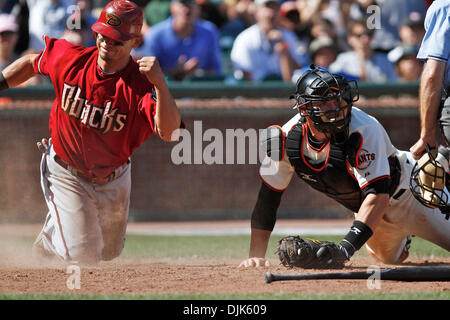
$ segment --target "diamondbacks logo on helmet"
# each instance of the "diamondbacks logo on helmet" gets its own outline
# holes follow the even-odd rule
[[[122,23],[119,17],[111,13],[106,13],[106,19],[107,19],[106,23],[111,26],[116,27],[120,26]]]
[[[114,0],[107,4],[105,8],[102,11],[97,21],[93,24],[91,28],[94,33],[101,34],[114,40],[122,42],[127,41],[135,37],[139,37],[143,22],[143,11],[134,2],[122,0]]]

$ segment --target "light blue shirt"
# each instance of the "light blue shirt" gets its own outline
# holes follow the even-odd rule
[[[249,72],[253,81],[261,81],[269,75],[281,75],[280,56],[274,49],[274,44],[270,42],[266,34],[262,32],[258,24],[254,24],[243,31],[237,36],[234,42],[230,56],[234,69]],[[286,29],[281,28],[282,37],[284,42],[288,43],[289,52],[298,65],[302,67],[310,63],[310,59],[307,50],[307,45],[305,41],[300,41],[294,33]]]
[[[387,58],[387,54],[375,52],[370,59],[368,59],[363,62],[366,70],[366,81],[369,82],[380,83],[388,81],[397,81],[397,78],[395,74],[395,69],[392,63]],[[329,66],[329,70],[333,73],[343,73],[355,77],[359,77],[362,69],[361,62],[355,51],[348,51],[339,54],[334,62]]]
[[[442,61],[447,63],[444,79],[444,88],[450,87],[450,66],[449,62],[450,54],[450,4],[449,0],[435,0],[428,10],[425,19],[424,25],[426,32],[422,41],[417,58],[424,60],[430,59]]]
[[[172,17],[169,18],[151,27],[144,38],[143,48],[139,52],[144,56],[156,56],[161,67],[164,71],[175,67],[180,56],[185,55],[188,60],[195,57],[199,60],[199,64],[198,68],[204,70],[214,70],[215,74],[222,74],[221,58],[221,54],[218,40],[219,36],[217,28],[209,21],[201,20],[196,20],[194,30],[192,35],[184,39],[179,38],[174,32],[172,24]]]

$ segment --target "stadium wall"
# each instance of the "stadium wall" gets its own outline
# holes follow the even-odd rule
[[[153,135],[132,156],[132,184],[130,221],[168,221],[250,219],[261,181],[258,175],[259,164],[174,164],[170,156],[176,143],[165,143]],[[48,137],[48,119],[51,102],[16,101],[0,106],[0,178],[0,222],[42,222],[47,211],[40,187],[39,166],[41,155],[35,144],[43,137]],[[251,98],[215,99],[177,99],[187,130],[194,135],[196,121],[201,121],[202,133],[213,127],[225,135],[227,129],[262,129],[273,124],[283,124],[296,113],[291,107],[292,102],[284,99]],[[416,141],[419,131],[419,121],[416,98],[403,99],[398,97],[385,100],[378,98],[374,100],[366,99],[359,102],[358,106],[379,119],[390,135],[394,145],[402,149],[407,149]],[[351,213],[338,204],[315,191],[295,177],[284,194],[279,212],[279,218],[347,218]],[[202,141],[203,149],[212,142]]]

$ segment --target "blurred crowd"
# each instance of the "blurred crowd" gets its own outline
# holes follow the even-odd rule
[[[419,81],[423,65],[416,57],[424,32],[424,19],[429,1],[423,0],[155,0],[146,1],[135,1],[144,11],[143,41],[141,46],[132,52],[134,58],[145,56],[156,56],[169,81],[205,81],[216,80],[234,83],[241,81],[276,81],[294,82],[312,63],[336,73],[340,73],[351,79],[377,83],[390,81],[397,82]],[[43,35],[65,39],[70,42],[85,46],[95,46],[91,28],[108,0],[0,0],[0,71],[20,56],[30,52],[38,52],[44,48]],[[35,78],[26,85],[39,84],[46,79]]]

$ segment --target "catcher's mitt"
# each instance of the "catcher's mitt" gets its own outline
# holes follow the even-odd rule
[[[325,269],[343,268],[345,263],[348,259],[345,254],[341,252],[342,248],[341,246],[329,241],[322,241],[294,236],[289,236],[283,238],[278,241],[277,253],[282,264],[288,268],[297,267],[308,269]],[[317,252],[321,249],[327,253],[319,257],[317,256]]]

